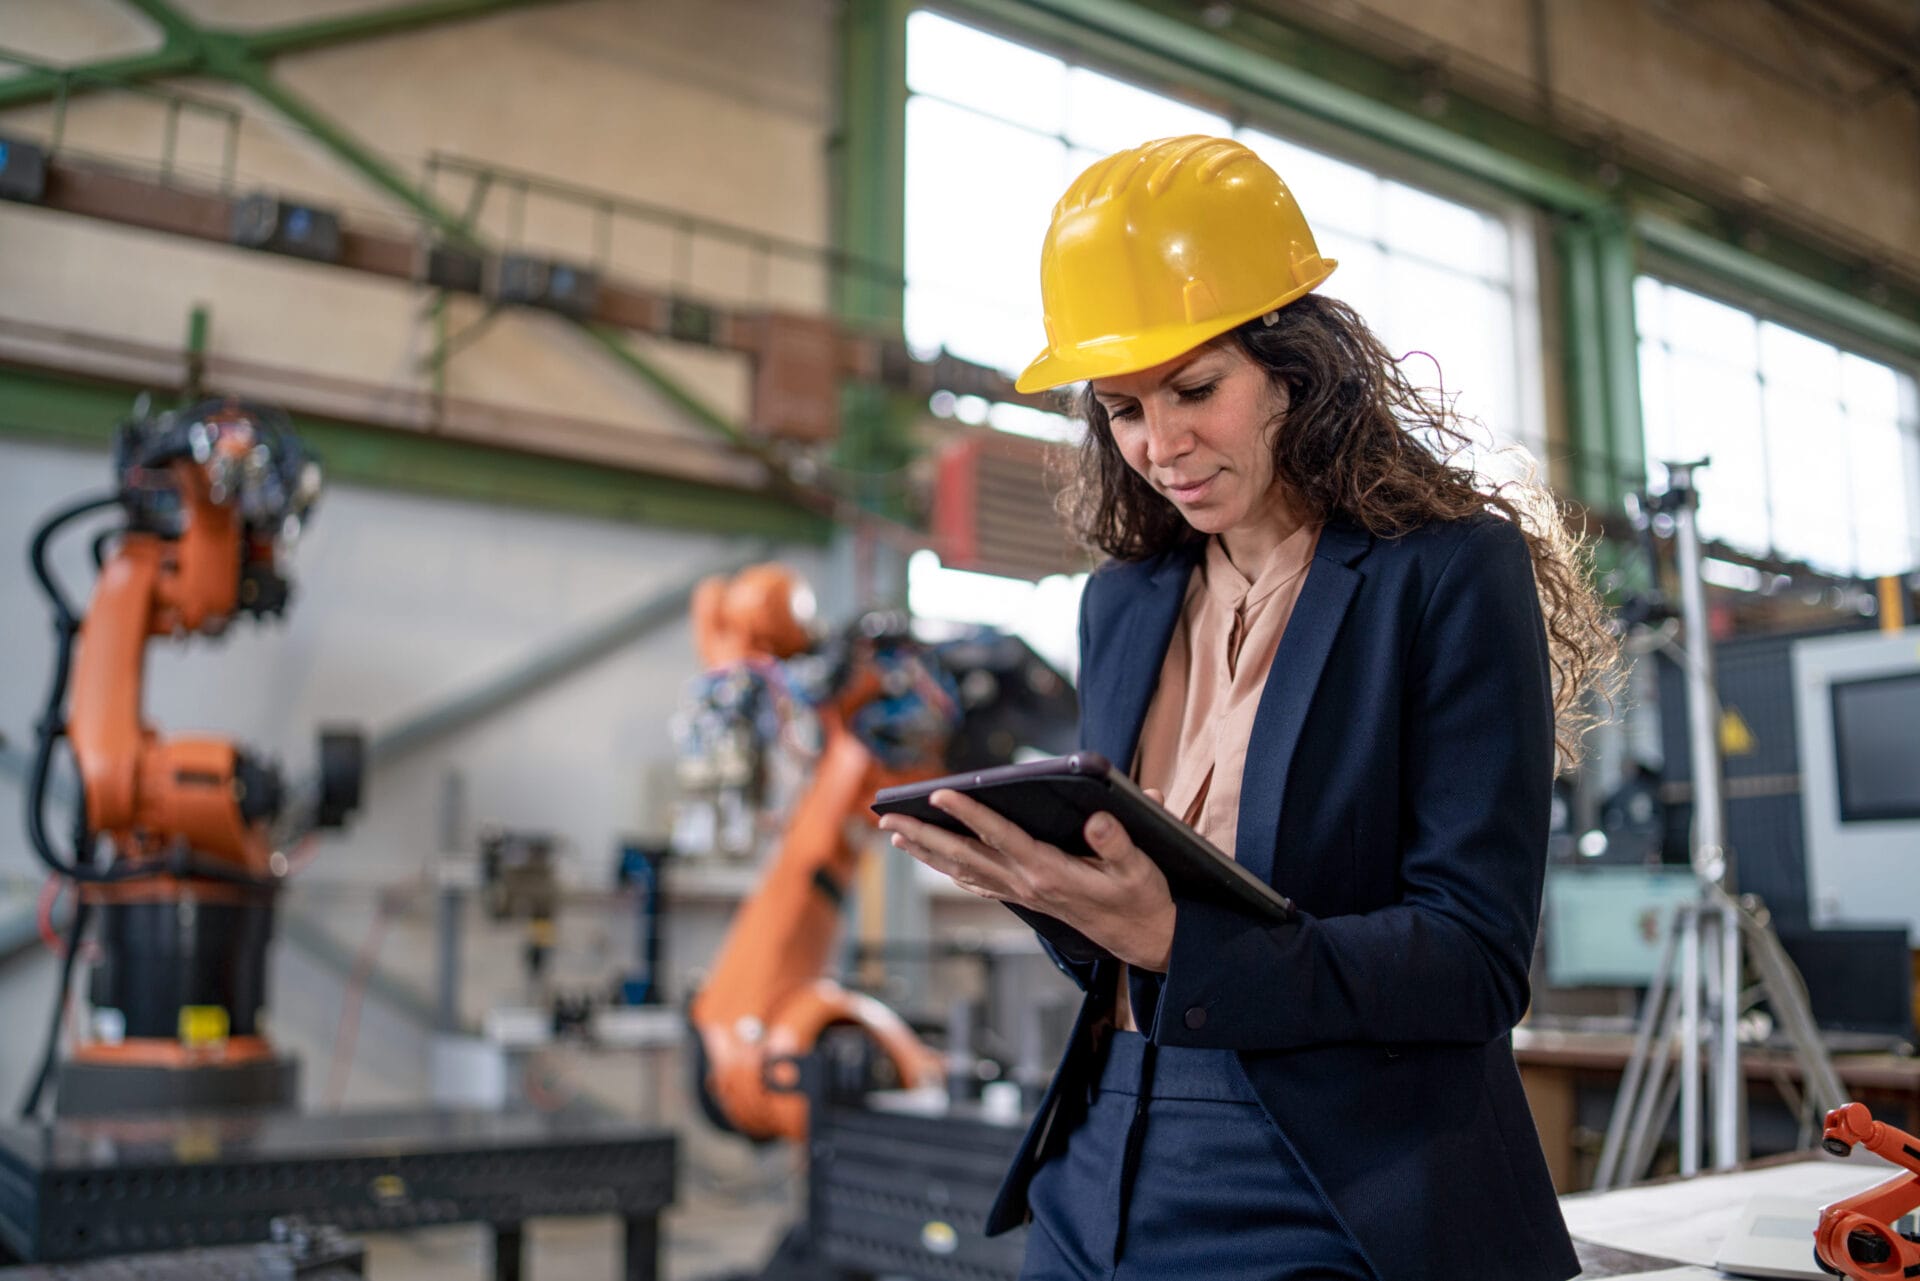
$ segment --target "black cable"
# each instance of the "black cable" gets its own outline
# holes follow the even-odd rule
[[[92,559],[97,571],[104,568],[106,545],[112,539],[126,533],[126,529],[117,527],[104,530],[93,537],[91,548]]]
[[[30,543],[29,560],[36,580],[53,609],[56,638],[54,667],[42,716],[36,727],[36,742],[24,805],[30,846],[53,873],[78,881],[87,878],[81,864],[87,852],[85,840],[77,841],[73,858],[64,862],[54,852],[46,831],[44,814],[55,742],[65,734],[64,712],[74,641],[81,623],[48,563],[47,554],[52,538],[61,527],[84,515],[121,504],[119,493],[81,500],[53,513],[38,527]],[[84,795],[80,812],[84,816]]]
[[[57,1061],[59,1040],[68,1006],[73,970],[80,948],[81,939],[90,913],[90,906],[79,895],[76,886],[76,900],[73,917],[69,925],[55,1004],[39,1069],[20,1108],[20,1119],[30,1122],[38,1112],[41,1099]]]
[[[57,511],[47,518],[35,532],[30,544],[30,562],[39,585],[54,607],[57,627],[63,623],[77,629],[79,620],[47,563],[46,552],[53,535],[66,523],[97,510],[119,505],[123,499],[118,491],[112,494],[82,500]]]
[[[78,883],[108,883],[161,875],[190,876],[234,883],[253,888],[274,888],[278,881],[252,877],[194,859],[183,853],[155,863],[125,864],[99,871],[89,866],[92,838],[87,828],[84,792],[76,808],[73,857],[63,860],[54,850],[45,825],[45,810],[55,746],[66,733],[64,713],[74,642],[81,624],[47,561],[47,551],[54,534],[64,525],[88,513],[121,503],[118,494],[79,501],[50,515],[36,531],[30,545],[30,559],[35,577],[54,610],[56,638],[54,669],[37,734],[25,798],[26,823],[30,846],[52,873]]]

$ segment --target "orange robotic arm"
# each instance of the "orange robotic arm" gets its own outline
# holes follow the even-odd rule
[[[859,847],[847,837],[850,822],[871,820],[867,805],[879,787],[936,773],[931,761],[924,770],[896,771],[885,768],[848,723],[858,710],[882,692],[876,672],[856,659],[844,685],[820,711],[825,743],[809,786],[796,806],[766,875],[736,914],[707,982],[691,1003],[690,1014],[701,1055],[701,1086],[713,1117],[749,1137],[801,1139],[806,1132],[806,1100],[797,1092],[797,1059],[812,1050],[826,1028],[854,1025],[871,1037],[909,1088],[941,1080],[945,1064],[893,1011],[870,997],[849,992],[824,975],[845,894],[854,872]],[[693,606],[698,652],[713,667],[753,659],[786,659],[808,648],[810,639],[795,600],[801,584],[779,565],[747,569],[729,583],[711,579],[697,591]]]
[[[277,410],[211,400],[187,410],[123,423],[116,444],[114,494],[71,505],[48,517],[32,539],[30,562],[53,607],[57,639],[54,672],[34,756],[26,808],[30,844],[53,873],[82,884],[48,1048],[22,1113],[33,1114],[52,1075],[59,1023],[77,942],[96,913],[99,959],[91,984],[98,1027],[113,1029],[80,1049],[61,1074],[60,1107],[82,1108],[122,1096],[126,1072],[159,1071],[129,1094],[157,1107],[290,1098],[293,1082],[257,1031],[274,899],[280,880],[270,827],[284,807],[278,771],[221,739],[161,736],[141,720],[145,649],[150,638],[221,634],[238,613],[278,614],[289,594],[277,562],[279,542],[298,529],[318,491],[319,474]],[[94,542],[100,572],[84,619],[75,613],[51,572],[48,551],[54,533],[81,515],[119,507],[125,526]],[[312,799],[315,826],[337,825],[358,798],[359,766],[356,736],[323,734],[321,783]],[[68,739],[83,787],[69,856],[62,858],[47,835],[44,812],[55,744]],[[232,1071],[242,1063],[261,1065],[236,1092]],[[94,862],[101,837],[112,847],[105,867]],[[210,1063],[229,1076],[194,1077]],[[96,1074],[96,1067],[124,1074],[119,1082]]]
[[[130,530],[103,568],[79,634],[67,732],[83,779],[88,831],[110,837],[122,859],[137,860],[165,853],[176,844],[253,876],[267,876],[270,850],[266,826],[278,808],[278,779],[250,764],[226,741],[200,738],[163,740],[141,722],[145,644],[150,637],[223,630],[235,611],[242,584],[241,568],[254,554],[232,503],[214,501],[208,467],[184,459],[168,465],[184,521],[177,538],[151,531]],[[251,431],[234,431],[215,443],[216,458],[230,463],[254,446]]]
[[[1822,1145],[1835,1155],[1846,1156],[1857,1143],[1907,1171],[1866,1191],[1824,1208],[1815,1230],[1817,1263],[1831,1274],[1868,1280],[1920,1276],[1920,1244],[1894,1230],[1893,1223],[1920,1208],[1920,1139],[1890,1125],[1873,1120],[1869,1108],[1856,1102],[1828,1112]]]
[[[141,721],[145,646],[152,637],[221,634],[237,613],[278,614],[289,593],[276,561],[278,539],[299,527],[319,489],[319,474],[276,412],[217,400],[184,412],[124,423],[117,440],[115,496],[68,507],[43,524],[31,546],[33,567],[53,605],[60,646],[36,759],[28,826],[33,845],[53,871],[80,881],[111,881],[152,874],[163,858],[201,874],[261,881],[269,876],[269,824],[281,806],[279,776],[220,739],[162,739]],[[95,547],[101,570],[84,621],[68,605],[46,563],[52,533],[73,518],[109,505],[121,507],[126,522],[109,556]],[[85,794],[72,858],[63,863],[52,851],[40,814],[54,740],[64,734],[72,746]],[[104,871],[89,867],[95,837],[111,838],[115,863]]]

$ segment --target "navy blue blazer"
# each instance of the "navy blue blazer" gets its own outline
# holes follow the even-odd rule
[[[1357,1239],[1381,1281],[1558,1281],[1579,1272],[1513,1058],[1509,1033],[1525,1011],[1543,879],[1554,747],[1547,643],[1526,544],[1511,523],[1491,516],[1428,525],[1388,540],[1338,518],[1325,527],[1257,708],[1243,778],[1235,857],[1297,902],[1298,917],[1278,927],[1217,904],[1181,900],[1167,973],[1132,977],[1133,1009],[1156,1044],[1232,1049],[1280,1130]],[[1081,612],[1081,747],[1130,762],[1199,550],[1191,546],[1140,563],[1111,562],[1089,577]],[[1066,1053],[987,1221],[990,1234],[1023,1222],[1030,1176],[1065,1140],[1062,1102],[1084,1094],[1094,1025],[1107,1015],[1118,962],[1058,922],[1028,914],[1064,971],[1088,991]]]

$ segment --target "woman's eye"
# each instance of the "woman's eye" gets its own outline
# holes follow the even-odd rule
[[[1138,407],[1133,405],[1110,407],[1106,411],[1110,421],[1124,421],[1138,416]]]
[[[1180,390],[1178,394],[1182,402],[1191,403],[1206,400],[1217,387],[1217,380],[1194,387]]]

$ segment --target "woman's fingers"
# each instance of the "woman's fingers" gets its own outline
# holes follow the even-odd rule
[[[1150,787],[1143,789],[1147,797],[1155,802],[1165,808],[1165,803],[1164,794],[1158,789]]]
[[[1107,860],[1123,857],[1130,852],[1137,852],[1130,837],[1119,822],[1112,815],[1103,812],[1092,815],[1083,826],[1083,836],[1096,854]]]
[[[889,815],[881,819],[879,826],[895,836],[897,846],[899,838],[903,837],[917,847],[931,851],[941,857],[950,859],[976,857],[990,853],[983,844],[966,835],[953,832],[933,824],[902,815]]]
[[[976,834],[984,845],[998,851],[1010,852],[1038,844],[1019,826],[986,806],[961,792],[943,789],[930,794],[929,801],[934,807],[962,822]]]
[[[903,815],[889,815],[882,818],[879,826],[890,834],[892,844],[971,892],[991,897],[1003,897],[1007,891],[1005,874],[996,852],[977,840]]]

